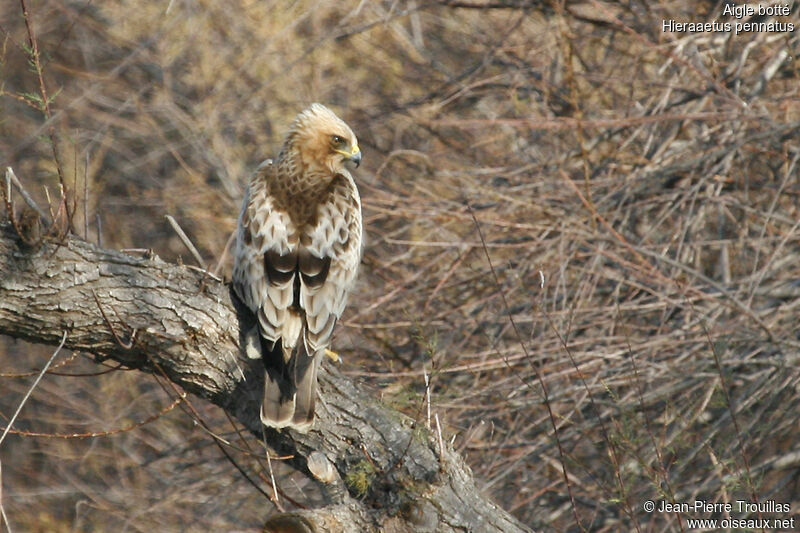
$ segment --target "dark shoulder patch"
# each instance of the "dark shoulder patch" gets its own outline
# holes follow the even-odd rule
[[[325,257],[321,258],[313,255],[303,248],[299,253],[298,264],[302,277],[303,283],[310,288],[315,288],[321,286],[325,281],[330,267],[331,261],[331,257]]]
[[[292,279],[297,268],[298,256],[296,252],[294,252],[282,255],[273,250],[269,250],[264,255],[264,263],[265,271],[271,284],[284,284]]]

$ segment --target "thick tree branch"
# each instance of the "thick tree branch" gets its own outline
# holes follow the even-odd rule
[[[160,366],[173,382],[227,410],[257,436],[263,434],[257,413],[263,378],[257,363],[241,357],[238,350],[239,323],[228,287],[197,271],[153,258],[140,258],[100,248],[72,236],[61,243],[47,243],[34,250],[24,245],[7,221],[0,224],[0,334],[56,346],[67,332],[67,348],[84,351],[150,372]],[[305,435],[292,432],[266,431],[268,442],[281,453],[294,454],[293,465],[309,474],[308,458],[314,451],[310,472],[328,480],[324,488],[331,502],[328,507],[274,517],[270,525],[280,531],[281,521],[304,523],[314,531],[525,531],[525,527],[480,494],[464,461],[445,443],[442,451],[437,437],[413,420],[379,403],[328,364],[320,376],[321,397],[314,429]],[[325,477],[318,473],[328,460],[333,467]]]

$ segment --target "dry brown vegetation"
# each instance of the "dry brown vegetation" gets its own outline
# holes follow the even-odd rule
[[[225,2],[214,0],[127,3],[49,0],[29,3],[51,109],[46,120],[21,8],[8,4],[2,12],[0,162],[12,168],[42,205],[58,197],[58,165],[77,205],[75,232],[109,247],[151,249],[167,261],[194,261],[164,218],[174,215],[213,270],[231,271],[226,246],[235,224],[244,181],[260,160],[275,153],[291,117],[312,100],[333,106],[358,134],[365,158],[357,177],[363,198],[367,245],[358,289],[335,336],[345,372],[362,380],[387,402],[424,421],[438,414],[443,433],[465,455],[485,493],[525,523],[546,531],[682,531],[693,514],[644,513],[643,501],[783,501],[800,514],[800,326],[800,169],[800,33],[663,33],[662,20],[722,20],[722,2],[543,3],[539,2]],[[10,435],[2,445],[2,507],[14,531],[106,530],[149,531],[256,530],[274,507],[237,472],[186,412],[173,408],[155,420],[112,436],[66,439]],[[172,404],[172,391],[141,372],[104,371],[83,354],[61,354],[22,412],[14,429],[55,434],[101,432],[135,425]],[[42,366],[52,350],[4,338],[0,347],[0,417],[6,423],[32,382],[29,372]],[[316,498],[313,484],[279,467],[278,484],[300,504]],[[221,434],[237,439],[220,410],[197,402],[201,415]],[[232,450],[245,469],[257,459]]]

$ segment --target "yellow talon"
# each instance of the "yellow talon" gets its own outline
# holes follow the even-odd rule
[[[326,348],[324,351],[325,355],[331,359],[333,361],[337,363],[341,363],[341,358],[338,353]]]

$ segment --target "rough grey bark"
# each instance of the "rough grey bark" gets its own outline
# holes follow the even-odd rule
[[[257,409],[263,378],[257,363],[239,356],[239,323],[228,287],[190,268],[101,248],[73,237],[32,247],[24,245],[8,222],[0,225],[0,333],[38,343],[57,345],[67,331],[66,346],[151,372],[159,365],[173,382],[227,410],[256,435],[262,435]],[[528,529],[477,491],[469,468],[445,441],[443,451],[436,436],[408,417],[379,403],[330,365],[324,365],[320,377],[321,396],[314,429],[307,434],[266,430],[267,441],[279,452],[294,455],[294,467],[328,481],[322,486],[331,503],[327,507],[273,517],[266,526],[268,531],[285,531],[291,524],[298,531],[475,531],[520,532]],[[113,334],[105,319],[114,326]],[[329,460],[331,467],[322,475]]]

